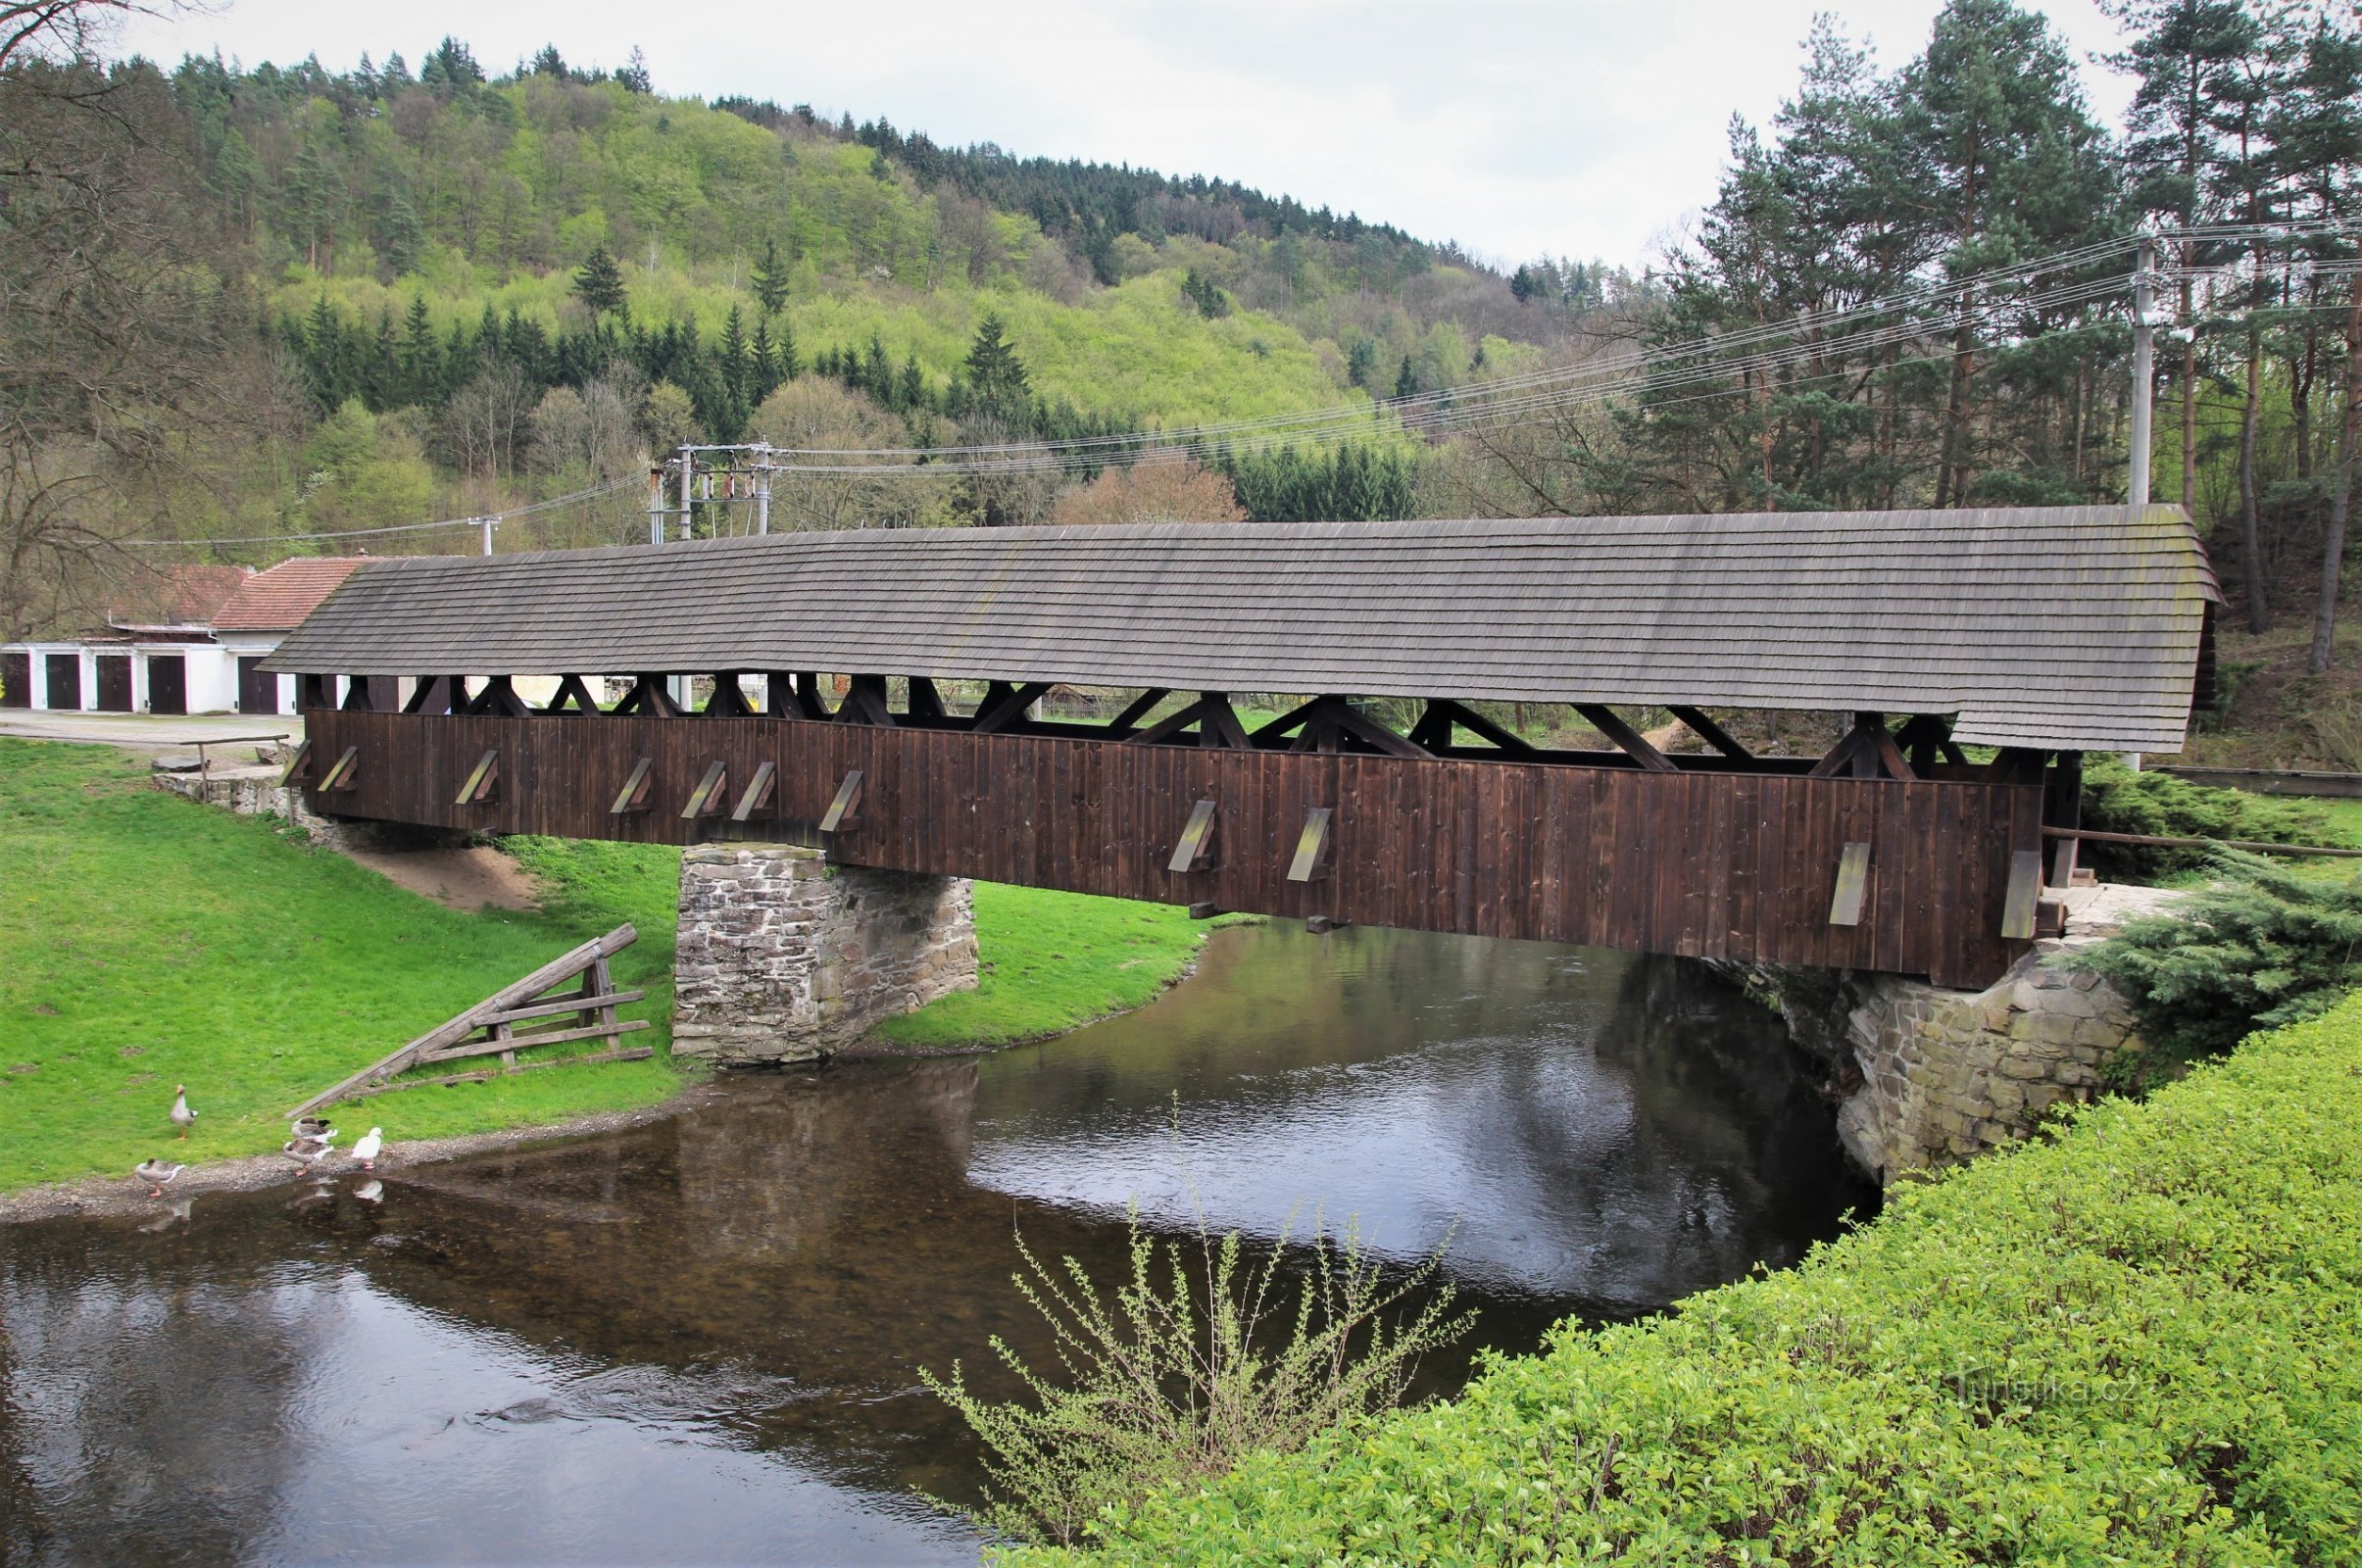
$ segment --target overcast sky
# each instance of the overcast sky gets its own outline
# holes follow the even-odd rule
[[[1918,51],[1941,0],[904,0],[875,4],[675,0],[670,5],[418,0],[385,8],[314,0],[229,0],[206,14],[132,26],[123,43],[168,62],[188,51],[292,64],[312,52],[332,69],[399,50],[414,66],[444,32],[464,38],[494,73],[553,41],[570,64],[615,67],[638,44],[662,92],[689,95],[742,94],[875,118],[957,144],[990,139],[1010,150],[1222,175],[1512,262],[1547,252],[1642,265],[1712,195],[1733,113],[1762,123],[1796,83],[1801,40],[1816,11],[1832,11],[1891,68]],[[2093,0],[2037,0],[2080,60],[2114,47],[2116,33]],[[2113,124],[2130,90],[2105,68],[2086,65],[2093,109]]]

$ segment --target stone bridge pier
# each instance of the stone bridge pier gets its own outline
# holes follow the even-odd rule
[[[855,1042],[881,1020],[978,982],[971,887],[966,879],[831,864],[819,851],[775,844],[692,845],[682,853],[672,1053],[735,1065],[809,1060]]]

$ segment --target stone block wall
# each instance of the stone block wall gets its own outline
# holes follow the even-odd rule
[[[1831,1063],[1841,1093],[1839,1131],[1853,1161],[1882,1181],[1958,1163],[2032,1134],[2051,1106],[2096,1094],[2111,1061],[2144,1048],[2124,998],[2095,974],[2062,971],[2050,959],[2113,932],[2092,930],[2041,942],[1993,986],[1980,992],[1953,991],[1899,976],[1758,971],[1752,981],[1771,994],[1799,1044]]]
[[[963,880],[829,864],[818,851],[780,845],[716,844],[684,850],[680,882],[673,1053],[738,1063],[808,1060],[857,1040],[878,1021],[977,983],[971,885]]]

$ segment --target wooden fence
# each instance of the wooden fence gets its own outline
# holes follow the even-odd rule
[[[848,863],[1264,913],[1729,959],[1924,974],[1944,985],[1984,986],[2026,947],[2000,936],[2013,855],[2041,850],[2042,790],[2032,782],[1960,778],[1913,781],[1181,748],[1070,738],[860,726],[790,718],[435,715],[316,709],[309,716],[308,802],[323,813],[480,830],[674,844],[740,837],[820,842],[819,825],[835,811],[828,849]],[[1846,846],[1865,874],[1856,924],[1831,921]],[[1204,801],[1214,809],[1177,870],[1174,849]]]

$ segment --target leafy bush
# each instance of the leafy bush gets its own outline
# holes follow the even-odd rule
[[[2362,876],[2341,882],[2303,877],[2255,855],[2227,850],[2211,852],[2211,867],[2221,879],[2193,895],[2174,913],[2130,921],[2120,937],[2065,957],[2063,966],[2100,972],[2130,1001],[2154,1056],[2170,1063],[2221,1054],[2255,1028],[2287,1025],[2322,1013],[2362,981]]]
[[[1594,1561],[1680,1565],[1798,1563],[1921,1568],[1983,1564],[2362,1564],[2362,1000],[2321,1018],[2251,1042],[2140,1103],[2111,1099],[2079,1110],[2057,1139],[1993,1155],[1936,1184],[1897,1189],[1881,1217],[1785,1272],[1702,1294],[1657,1321],[1594,1330],[1563,1324],[1538,1355],[1496,1360],[1460,1398],[1321,1437],[1300,1455],[1258,1454],[1216,1481],[1168,1483],[1138,1507],[1110,1510],[1097,1532],[1107,1561],[1161,1564]],[[1009,1549],[1005,1564],[1065,1562],[1054,1549]]]
[[[1055,1331],[1065,1384],[1034,1372],[997,1336],[991,1345],[1038,1402],[986,1403],[967,1390],[957,1362],[949,1382],[921,1370],[927,1387],[958,1409],[985,1445],[989,1502],[975,1517],[1007,1537],[1073,1544],[1107,1510],[1136,1503],[1155,1487],[1221,1474],[1255,1451],[1288,1451],[1402,1397],[1420,1355],[1464,1334],[1473,1314],[1452,1314],[1452,1286],[1431,1287],[1441,1252],[1390,1285],[1351,1232],[1336,1241],[1315,1232],[1291,1309],[1280,1315],[1289,1271],[1286,1239],[1257,1264],[1245,1265],[1240,1234],[1197,1236],[1195,1278],[1186,1242],[1157,1243],[1133,1215],[1129,1276],[1107,1300],[1073,1257],[1054,1271],[1019,1241],[1019,1290]],[[1397,1323],[1405,1301],[1421,1294],[1425,1303]]]
[[[2317,808],[2287,799],[2197,785],[2164,773],[2132,770],[2113,758],[2092,759],[2086,771],[2083,827],[2096,831],[2168,837],[2191,837],[2262,843],[2339,844],[2342,840]],[[2105,880],[2151,883],[2171,874],[2204,867],[2209,852],[2199,849],[2159,849],[2087,842],[2081,858]]]

